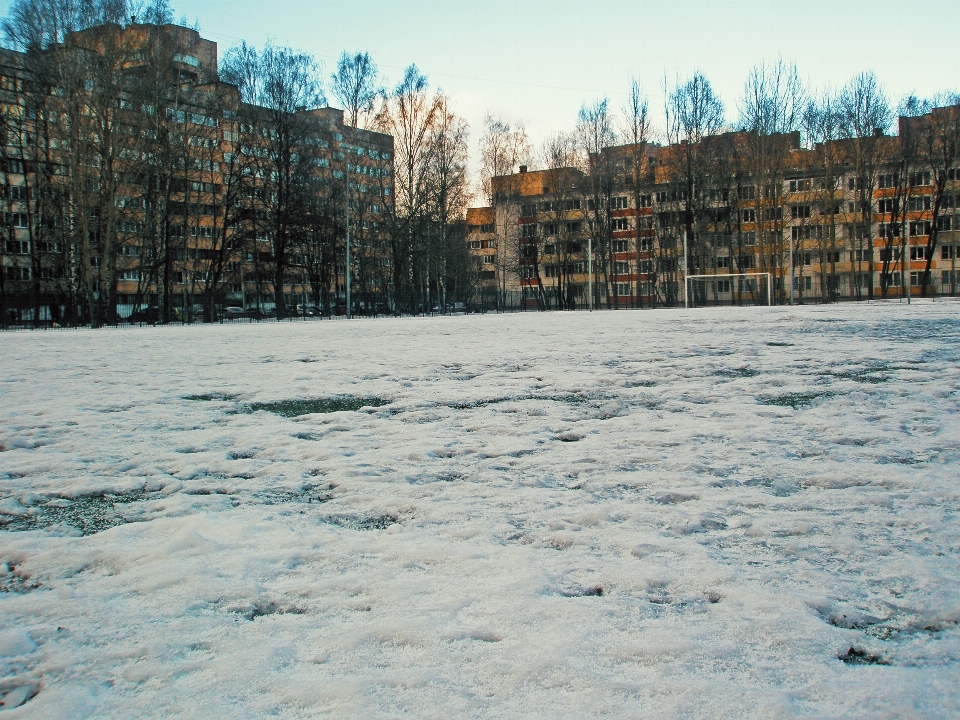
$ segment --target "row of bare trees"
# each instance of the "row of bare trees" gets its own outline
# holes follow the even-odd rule
[[[957,199],[951,191],[960,158],[960,95],[946,93],[924,101],[908,97],[896,111],[872,72],[861,73],[837,91],[817,92],[803,86],[795,66],[780,61],[755,67],[746,79],[736,121],[730,124],[720,99],[703,73],[663,84],[665,128],[654,134],[647,99],[636,81],[620,114],[613,111],[607,98],[582,107],[574,130],[551,137],[534,153],[521,126],[512,129],[500,119],[490,118],[481,145],[481,167],[487,200],[497,209],[500,277],[520,277],[542,307],[569,307],[571,278],[592,262],[593,305],[620,306],[618,276],[634,276],[629,290],[637,304],[674,305],[681,301],[684,276],[717,272],[760,273],[794,281],[778,282],[774,290],[778,301],[804,300],[815,267],[821,299],[835,299],[842,292],[837,270],[841,253],[848,253],[854,267],[846,293],[857,299],[875,296],[875,271],[880,271],[880,295],[909,280],[901,254],[927,263],[917,282],[925,296],[932,285],[931,269],[941,234],[955,228]],[[532,162],[545,172],[544,193],[551,198],[536,208],[543,232],[535,238],[517,229],[523,206],[522,176],[511,175],[516,186],[490,180]],[[653,208],[633,220],[634,242],[624,246],[620,199],[625,192],[633,209]],[[733,294],[758,293],[758,287],[738,278]],[[873,242],[878,226],[886,247],[876,256]],[[544,282],[544,257],[551,256],[548,288]],[[630,266],[617,259],[625,250],[634,253]]]
[[[243,43],[227,52],[218,68],[203,72],[199,34],[171,24],[172,12],[164,0],[140,3],[123,0],[17,0],[3,24],[7,44],[0,119],[4,149],[0,178],[4,242],[0,245],[2,317],[100,325],[118,320],[118,307],[148,307],[159,322],[186,316],[199,302],[204,320],[215,320],[225,304],[271,305],[282,318],[301,297],[329,312],[343,303],[346,272],[351,272],[355,299],[363,309],[409,311],[441,307],[469,296],[475,274],[463,238],[468,189],[466,169],[468,128],[442,92],[430,92],[426,78],[412,65],[395,89],[388,91],[368,53],[343,54],[328,86],[344,108],[346,125],[393,135],[395,147],[383,135],[338,133],[325,106],[321,68],[312,56],[270,43],[259,49]],[[350,269],[345,266],[348,211],[352,252]]]

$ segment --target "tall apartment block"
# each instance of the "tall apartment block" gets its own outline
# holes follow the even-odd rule
[[[230,306],[265,312],[317,304],[332,312],[344,304],[346,212],[349,201],[353,265],[369,264],[364,286],[353,288],[359,309],[387,301],[392,271],[383,251],[383,220],[393,206],[393,137],[345,125],[343,112],[333,108],[297,108],[284,112],[242,103],[237,87],[219,79],[217,44],[182,26],[133,24],[126,27],[102,26],[67,36],[63,42],[35,54],[0,50],[0,200],[3,211],[0,286],[3,320],[81,322],[98,315],[106,323],[144,308],[169,318],[206,316],[209,321]]]

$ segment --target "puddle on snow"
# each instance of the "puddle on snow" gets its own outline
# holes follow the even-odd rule
[[[341,396],[341,397],[306,399],[294,399],[281,401],[261,403],[253,403],[242,408],[240,412],[251,413],[263,410],[284,417],[291,418],[311,414],[325,414],[349,411],[357,411],[365,407],[380,407],[390,404],[390,400],[374,397],[362,397]]]

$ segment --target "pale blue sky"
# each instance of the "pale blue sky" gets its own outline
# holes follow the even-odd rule
[[[656,115],[661,115],[663,77],[685,77],[698,68],[706,74],[725,103],[728,119],[733,121],[745,78],[753,65],[780,57],[796,63],[804,80],[817,87],[840,86],[860,70],[873,69],[894,100],[911,91],[923,95],[960,87],[960,0],[845,0],[829,1],[682,0],[653,2],[645,0],[489,0],[485,2],[453,0],[172,0],[176,15],[199,21],[203,35],[220,43],[221,53],[241,38],[258,45],[268,38],[312,52],[331,70],[342,50],[368,50],[392,84],[400,78],[403,68],[412,62],[453,98],[455,107],[470,123],[474,140],[481,134],[483,116],[489,111],[511,121],[524,120],[535,143],[554,131],[573,127],[580,104],[607,95],[615,107],[622,105],[631,75],[639,75]],[[0,11],[5,15],[9,0],[0,0]]]

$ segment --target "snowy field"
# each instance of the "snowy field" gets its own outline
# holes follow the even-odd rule
[[[550,718],[941,718],[960,716],[960,302],[928,304],[503,315],[1,334],[0,344],[0,718],[279,717]]]

